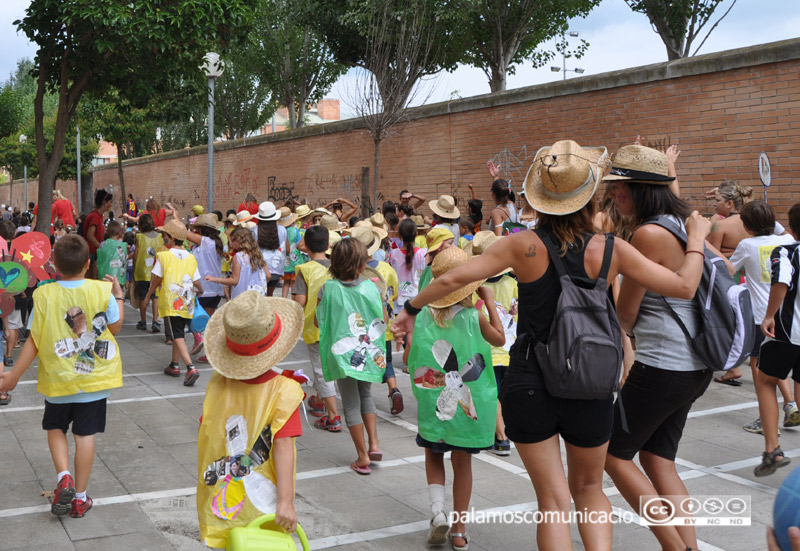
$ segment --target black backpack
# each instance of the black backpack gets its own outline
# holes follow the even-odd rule
[[[546,233],[535,230],[547,248],[551,262],[557,270],[561,285],[561,292],[552,324],[548,343],[540,343],[533,338],[535,355],[540,366],[548,393],[558,398],[591,400],[612,398],[618,389],[622,371],[623,350],[620,329],[615,310],[609,296],[607,278],[613,252],[614,236],[608,233],[601,269],[592,287],[582,287],[576,284],[567,272],[554,243]]]
[[[693,300],[700,315],[700,333],[692,338],[684,323],[664,298],[670,312],[690,343],[694,351],[708,368],[715,370],[727,370],[740,365],[753,349],[755,338],[755,327],[750,294],[745,285],[736,285],[722,259],[704,246],[705,261],[701,281]],[[660,216],[646,222],[646,224],[655,224],[668,230],[686,247],[686,235],[684,229],[669,216]]]

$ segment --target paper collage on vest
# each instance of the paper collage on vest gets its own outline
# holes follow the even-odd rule
[[[449,342],[441,339],[434,342],[432,350],[435,359],[442,371],[434,368],[422,366],[416,369],[414,373],[414,383],[418,388],[432,389],[441,388],[442,390],[437,400],[436,411],[437,417],[443,421],[448,421],[454,418],[460,407],[466,416],[477,421],[477,414],[470,389],[463,383],[476,381],[484,371],[486,366],[483,356],[479,353],[475,355],[459,368],[458,361],[454,350]]]
[[[386,365],[385,353],[372,342],[383,337],[386,330],[386,323],[380,319],[373,319],[368,327],[360,313],[351,313],[348,317],[348,322],[352,336],[342,338],[332,345],[331,350],[335,355],[342,355],[352,351],[350,364],[354,371],[363,371],[366,365],[368,353],[380,369],[385,369]]]
[[[194,313],[194,288],[191,276],[184,274],[182,282],[180,285],[175,283],[170,284],[169,289],[170,292],[178,297],[173,301],[172,308],[175,310],[180,310],[185,309],[191,317]]]
[[[87,316],[80,307],[74,306],[65,312],[64,321],[70,327],[77,338],[67,338],[57,341],[54,346],[55,354],[61,358],[71,358],[76,355],[74,371],[80,374],[89,374],[93,372],[95,365],[95,356],[105,360],[112,360],[116,355],[116,344],[112,341],[97,339],[107,329],[107,320],[105,312],[100,312],[95,315],[89,327]]]
[[[232,520],[242,511],[246,497],[260,511],[265,514],[275,513],[277,503],[277,489],[274,483],[254,470],[268,461],[272,445],[271,425],[267,425],[261,432],[250,450],[247,450],[249,436],[246,418],[241,415],[233,415],[226,420],[226,443],[227,455],[209,464],[204,474],[204,483],[208,486],[220,485],[211,502],[211,508],[214,515],[225,520]]]

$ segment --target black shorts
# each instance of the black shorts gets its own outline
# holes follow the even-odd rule
[[[501,404],[506,434],[511,441],[522,444],[537,443],[548,439],[559,433],[568,444],[583,448],[592,448],[605,444],[611,437],[613,417],[613,400],[572,400],[553,397],[544,389],[518,389],[501,395]],[[511,375],[507,372],[505,380],[507,384]]]
[[[623,431],[619,405],[615,405],[613,433],[607,453],[624,460],[630,460],[642,450],[674,462],[688,414],[693,404],[706,390],[714,373],[707,369],[687,372],[666,370],[647,366],[637,361],[633,365],[619,396],[623,406],[629,432]]]
[[[278,274],[272,274],[268,283],[268,289],[273,288],[271,289],[282,287],[282,276]]]
[[[172,339],[184,339],[187,327],[192,320],[178,316],[168,316],[167,320],[170,325]]]
[[[795,382],[800,382],[800,345],[774,340],[762,344],[758,365],[759,370],[771,377],[775,377],[779,379],[785,379],[791,372],[792,378]]]
[[[136,281],[137,290],[140,300],[143,300],[146,296],[149,290],[150,286],[150,281]],[[152,301],[153,300],[158,298],[157,293],[155,291],[151,297]]]
[[[758,358],[760,349],[765,339],[765,336],[761,330],[761,325],[757,324],[755,326],[755,339],[753,348],[750,355],[751,358]]]
[[[215,310],[218,307],[222,297],[220,296],[214,296],[210,297],[197,297],[198,302],[202,306],[204,310],[213,309]]]
[[[501,365],[494,365],[493,368],[495,376],[497,388],[499,389],[502,387],[502,383],[505,373],[507,366]]]
[[[71,422],[73,434],[79,436],[88,436],[104,432],[106,421],[106,415],[107,399],[103,399],[85,403],[54,404],[45,400],[45,406],[42,424],[43,430],[50,430],[59,429],[66,434]]]

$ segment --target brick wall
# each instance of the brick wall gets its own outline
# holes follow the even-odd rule
[[[470,196],[468,186],[472,183],[488,214],[490,179],[484,165],[489,159],[501,165],[503,174],[519,190],[536,149],[568,137],[584,145],[606,145],[611,153],[641,134],[649,145],[660,147],[676,142],[682,150],[677,168],[684,196],[700,209],[709,212],[712,207],[703,192],[728,177],[754,187],[754,197],[763,197],[755,163],[760,152],[767,151],[772,162],[773,184],[768,197],[781,216],[800,195],[800,85],[800,39],[618,71],[410,109],[409,120],[381,145],[379,199],[397,199],[400,189],[408,189],[434,200],[442,192],[454,195],[462,207]],[[321,205],[340,195],[360,204],[363,166],[372,171],[374,146],[359,120],[341,122],[218,144],[215,156],[215,208],[235,208],[249,191],[262,200],[281,202],[289,197],[306,198],[311,205]],[[203,147],[125,162],[126,189],[141,201],[151,195],[172,203],[185,213],[194,203],[207,204],[207,158]],[[94,169],[95,187],[118,186],[116,166]]]

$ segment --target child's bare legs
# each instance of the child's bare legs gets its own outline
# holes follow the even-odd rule
[[[94,435],[83,436],[73,435],[76,447],[75,456],[75,488],[78,493],[85,492],[87,487],[93,464],[95,449],[95,439]]]
[[[283,281],[282,296],[284,298],[289,298],[294,281],[289,279]]]
[[[14,347],[17,341],[18,331],[17,329],[10,329],[7,333],[7,345],[5,351],[4,359],[12,357]]]
[[[457,519],[451,526],[451,533],[465,533],[465,525],[463,521],[470,502],[473,481],[472,477],[471,460],[471,455],[463,451],[451,451],[451,459],[454,474],[453,489],[454,512],[458,514]],[[453,537],[453,545],[461,547],[467,544],[466,539],[459,537]]]
[[[185,338],[173,338],[172,359],[173,364],[178,364],[179,360],[183,360],[186,366],[192,364],[191,356],[185,342]]]
[[[361,415],[366,429],[369,444],[368,448],[370,452],[380,451],[377,433],[377,417],[375,413],[366,413]]]
[[[364,434],[364,423],[360,423],[352,426],[348,426],[349,431],[357,452],[357,458],[356,462],[358,466],[363,467],[369,466],[371,462],[368,455]]]
[[[330,397],[322,398],[323,402],[328,414],[328,418],[332,421],[339,415],[338,408],[336,400],[336,395]]]
[[[508,439],[505,433],[505,425],[504,420],[502,416],[502,409],[499,399],[497,402],[497,408],[496,431],[496,438],[502,441]]]
[[[69,471],[69,451],[67,438],[65,433],[60,429],[51,429],[47,431],[48,445],[54,465],[57,474],[65,471]]]
[[[152,303],[152,307],[153,321],[155,322],[159,322],[157,301],[153,301]],[[145,308],[142,314],[142,321],[146,321],[145,316],[146,310],[146,306],[145,304]]]
[[[140,299],[139,305],[140,317],[142,323],[146,323],[146,319],[147,303]],[[152,305],[154,312],[157,312],[157,302],[153,299]],[[154,316],[154,320],[156,319]]]

